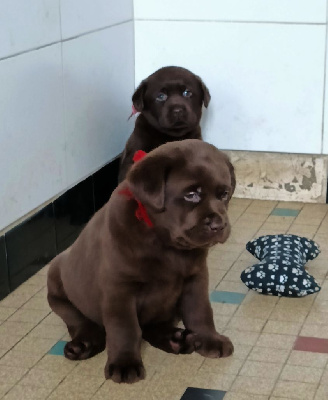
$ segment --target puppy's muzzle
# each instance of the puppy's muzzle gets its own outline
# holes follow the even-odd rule
[[[211,233],[216,233],[222,231],[226,228],[227,224],[227,222],[223,221],[223,220],[220,216],[216,214],[212,214],[205,218],[204,223],[206,230]]]

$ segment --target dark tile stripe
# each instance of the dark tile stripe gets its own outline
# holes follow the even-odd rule
[[[311,352],[316,353],[328,353],[328,339],[319,338],[311,337],[305,337],[299,336],[295,341],[293,349],[295,350]]]

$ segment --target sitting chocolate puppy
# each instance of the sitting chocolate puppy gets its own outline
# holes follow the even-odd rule
[[[188,70],[180,67],[175,67],[174,66],[161,68],[141,82],[132,97],[133,105],[136,112],[141,112],[137,118],[134,130],[127,142],[120,161],[119,183],[124,179],[128,170],[133,163],[132,159],[134,154],[137,150],[142,150],[148,152],[162,144],[172,141],[177,141],[187,139],[201,139],[201,129],[199,125],[202,113],[202,105],[208,106],[210,99],[210,95],[207,88],[200,78]]]
[[[73,245],[54,259],[50,264],[48,275],[48,299],[50,306],[65,322],[72,339],[65,347],[64,353],[67,358],[77,360],[89,358],[107,347],[108,359],[105,369],[105,376],[115,381],[132,383],[144,378],[145,374],[140,351],[142,337],[154,346],[171,353],[189,353],[195,351],[206,357],[228,357],[234,350],[229,339],[216,332],[208,294],[208,273],[206,263],[208,248],[217,243],[224,243],[231,232],[226,209],[235,187],[234,170],[226,155],[211,145],[198,140],[187,140],[163,145],[147,155],[132,167],[125,181],[116,188],[107,204],[94,215]],[[175,326],[181,318],[186,329],[180,329]]]

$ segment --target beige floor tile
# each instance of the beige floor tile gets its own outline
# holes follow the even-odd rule
[[[306,336],[319,338],[328,339],[328,325],[323,324],[317,325],[319,324],[304,324],[304,325],[300,333],[301,336]]]
[[[9,350],[21,340],[23,336],[21,335],[16,335],[10,334],[6,335],[0,334],[0,348],[2,349]]]
[[[247,304],[243,305],[243,303],[238,309],[235,315],[239,317],[255,318],[262,319],[267,319],[270,315],[272,311],[274,306],[270,305],[256,306],[252,304]]]
[[[56,342],[56,340],[52,339],[37,338],[29,336],[25,336],[14,348],[14,350],[17,351],[25,352],[34,354],[43,355],[48,352],[51,348]]]
[[[50,312],[51,310],[47,301],[41,297],[36,297],[34,296],[22,306],[22,310],[23,309],[44,310]]]
[[[34,369],[38,369],[50,371],[61,371],[66,374],[68,375],[73,369],[77,368],[79,364],[84,362],[82,362],[69,360],[64,357],[60,356],[56,356],[47,354],[45,356],[38,360],[38,362],[34,365]],[[103,363],[102,366],[102,370],[103,372],[104,365]]]
[[[304,366],[292,365],[286,364],[281,374],[280,379],[284,381],[294,381],[308,383],[318,384],[323,373],[323,369],[308,367]]]
[[[315,300],[315,295],[309,295],[304,297],[298,298],[286,297],[282,297],[279,299],[279,303],[276,307],[285,307],[291,309],[296,309],[294,308],[301,309],[305,309],[309,310],[312,306]]]
[[[231,316],[223,315],[214,315],[214,321],[216,329],[218,332],[222,332],[227,326],[231,318]]]
[[[68,393],[76,393],[74,394],[83,393],[94,394],[100,387],[105,381],[104,375],[99,376],[81,375],[68,375],[60,384],[60,388],[63,394]]]
[[[244,294],[248,293],[249,290],[245,284],[241,282],[241,283],[224,280],[219,283],[216,288],[217,291],[227,291],[240,293],[244,293]]]
[[[214,290],[217,285],[219,284],[226,273],[226,271],[220,270],[216,270],[212,268],[210,269],[209,270],[209,288],[210,290]]]
[[[300,202],[281,201],[280,201],[277,205],[276,207],[279,208],[292,209],[296,210],[300,210],[304,207],[304,203]]]
[[[245,249],[240,253],[240,254],[237,260],[242,261],[246,261],[247,263],[247,265],[251,265],[258,261],[257,260],[256,257],[255,257],[249,252]]]
[[[314,398],[314,400],[327,400],[328,398],[328,386],[322,385],[320,385],[317,390],[316,394]]]
[[[44,287],[35,294],[35,297],[40,297],[44,298],[47,302],[46,298],[47,300],[47,295],[48,291],[47,287]]]
[[[284,226],[288,226],[292,224],[295,219],[295,217],[285,216],[281,216],[271,215],[267,218],[266,222],[269,223],[277,224],[283,227]],[[265,228],[265,226],[261,227],[264,228]]]
[[[245,243],[223,243],[225,244],[221,245],[220,250],[222,252],[229,252],[234,253],[236,258],[234,259],[237,259],[239,255],[245,248]]]
[[[220,270],[225,272],[229,270],[235,261],[236,260],[221,260],[216,256],[214,257],[208,257],[207,263],[209,269],[215,269]]]
[[[314,217],[312,218],[307,215],[301,214],[301,213],[295,218],[294,223],[296,225],[301,225],[314,226],[318,228],[320,226],[322,219],[319,217]]]
[[[303,323],[299,322],[279,321],[273,320],[269,319],[271,320],[268,320],[263,330],[264,333],[270,333],[288,335],[298,335],[301,329]]]
[[[233,385],[230,391],[234,391],[238,392],[262,395],[270,395],[275,383],[275,379],[271,378],[267,379],[260,378],[258,377],[238,376]]]
[[[240,277],[241,272],[242,272],[251,265],[250,264],[247,260],[237,260],[233,265],[230,270],[231,271],[238,272]],[[254,263],[258,262],[255,259],[254,258]]]
[[[33,285],[39,287],[40,289],[46,286],[47,282],[47,279],[45,275],[43,274],[35,274],[26,281],[25,284]]]
[[[244,209],[245,209],[251,204],[253,200],[251,199],[245,198],[241,198],[233,197],[230,202],[231,205],[242,207]]]
[[[65,326],[61,325],[49,325],[41,322],[41,323],[34,328],[29,334],[30,337],[40,338],[51,339],[56,339],[58,340],[63,337],[63,335],[67,332],[67,328]]]
[[[266,396],[251,394],[248,393],[246,394],[235,392],[229,392],[224,396],[224,400],[268,400],[269,398],[270,397]]]
[[[328,310],[325,312],[311,310],[306,320],[306,324],[316,324],[314,325],[328,324]]]
[[[324,368],[326,365],[328,361],[328,354],[314,353],[303,351],[301,351],[293,350],[290,355],[288,361],[287,359],[287,364],[294,365],[309,367],[320,368]]]
[[[313,399],[316,389],[317,385],[309,383],[294,382],[286,381],[279,380],[274,388],[273,395],[279,397],[283,397],[289,399],[305,400],[309,400]]]
[[[57,370],[57,371],[42,370],[40,369],[32,368],[23,378],[20,382],[20,385],[26,386],[30,386],[43,387],[51,389],[55,389],[58,385],[66,376],[66,371]]]
[[[18,309],[19,308],[29,300],[33,295],[34,294],[18,294],[12,293],[10,294],[0,302],[0,306],[3,307],[7,307],[14,308]]]
[[[241,360],[245,360],[248,356],[253,347],[249,345],[244,345],[236,343],[234,343],[234,350],[233,357]]]
[[[290,351],[289,349],[279,349],[267,347],[261,347],[255,346],[250,353],[248,357],[248,360],[253,361],[258,361],[274,363],[284,363],[287,359],[289,355]]]
[[[232,356],[231,357],[219,359],[206,359],[200,368],[199,372],[215,373],[226,374],[237,375],[243,364],[243,360],[235,358],[236,357]]]
[[[18,309],[12,316],[8,318],[8,321],[27,322],[31,322],[37,324],[49,314],[49,310],[40,310],[22,309]]]
[[[224,335],[229,337],[231,341],[235,344],[239,344],[243,345],[254,346],[257,341],[259,337],[259,333],[257,332],[241,331],[237,329],[229,329],[229,328],[224,330]]]
[[[253,361],[247,360],[238,375],[249,377],[256,377],[268,379],[272,378],[277,379],[281,371],[283,364],[281,363],[277,364],[275,363],[263,362]]]
[[[10,350],[9,352],[0,359],[0,366],[4,365],[14,367],[26,368],[30,368],[34,366],[39,360],[41,356],[39,355],[16,351],[14,350]]]
[[[93,395],[89,393],[83,393],[79,392],[78,394],[72,392],[70,393],[63,393],[62,388],[61,390],[60,386],[54,390],[47,399],[48,400],[85,400],[94,399]],[[104,399],[99,397],[98,397],[98,399]],[[108,396],[107,394],[107,398],[108,400]],[[122,399],[117,399],[120,400]],[[138,400],[140,399],[135,399]]]
[[[17,309],[14,307],[2,307],[0,301],[0,320],[4,321],[5,320],[13,314]]]
[[[309,311],[307,309],[297,308],[286,308],[278,307],[280,308],[275,308],[270,316],[270,319],[279,321],[294,322],[302,323],[304,322]]]
[[[236,228],[232,227],[231,233],[229,238],[226,243],[232,244],[239,243],[237,244],[242,244],[244,246],[248,241],[252,239],[252,238],[258,230],[259,226],[257,225],[255,226],[249,226],[246,228],[242,227]]]
[[[265,306],[270,310],[274,308],[275,304],[279,301],[279,297],[275,296],[269,296],[260,294],[256,291],[250,290],[247,295],[244,299],[242,304],[245,305],[253,305],[257,307],[260,306]]]
[[[165,359],[167,355],[165,352],[161,351],[158,349],[153,347],[146,343],[144,343],[141,353],[142,355],[142,359],[145,366],[151,365],[154,366],[161,366]]]
[[[234,270],[230,269],[226,274],[223,279],[224,282],[225,280],[240,283],[241,281],[240,276],[241,272],[239,271]]]
[[[2,365],[0,369],[0,384],[14,384],[17,382],[27,373],[28,369],[25,368]]]
[[[277,228],[272,227],[268,228],[263,229],[262,228],[257,232],[256,237],[258,237],[266,235],[275,235],[287,233],[288,229],[289,228],[281,228],[277,227]]]
[[[259,338],[256,344],[257,346],[262,347],[266,347],[278,349],[287,349],[287,350],[292,348],[296,339],[296,336],[290,335],[270,334],[266,333],[262,333]]]
[[[192,383],[195,387],[202,388],[220,390],[224,391],[228,391],[231,387],[236,377],[235,375],[225,374],[214,373],[204,372],[200,370],[192,378]]]
[[[214,316],[224,315],[227,316],[232,316],[236,311],[238,307],[238,305],[225,303],[211,303],[211,306],[213,310]]]
[[[0,335],[11,335],[24,336],[34,328],[35,324],[36,323],[30,322],[22,322],[10,321],[6,321],[1,325],[0,326]]]
[[[175,370],[178,374],[182,371],[195,371],[199,369],[204,362],[205,358],[196,353],[189,354],[185,355],[181,354],[179,355],[163,353],[166,355],[161,365],[161,371],[164,373],[165,368],[169,373],[175,373]]]
[[[11,389],[3,399],[6,400],[43,400],[47,398],[51,392],[51,389],[42,387],[28,386],[16,385]]]
[[[6,393],[10,391],[11,387],[12,388],[14,384],[2,383],[0,383],[0,398],[2,398]]]
[[[266,214],[261,214],[254,212],[245,211],[239,218],[237,223],[240,224],[247,226],[249,226],[246,224],[258,222],[259,223],[263,223],[266,219],[267,218]]]
[[[290,227],[288,231],[288,233],[304,237],[312,238],[318,230],[318,226],[314,225],[311,225],[299,224],[294,221],[294,222]]]
[[[262,319],[252,318],[233,316],[229,323],[227,327],[229,329],[236,329],[242,331],[261,332],[264,325],[265,325],[266,321],[266,320]]]
[[[59,316],[52,312],[42,321],[43,324],[56,325],[61,325],[65,326],[64,322],[63,321]]]
[[[286,220],[288,221],[274,222],[270,222],[266,221],[261,227],[261,231],[269,231],[267,232],[274,231],[278,231],[280,235],[281,234],[287,232],[290,227],[292,223],[292,221],[290,221]],[[269,233],[267,234],[271,234],[273,233]]]

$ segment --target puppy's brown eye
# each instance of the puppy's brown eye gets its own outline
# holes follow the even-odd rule
[[[185,97],[191,97],[192,96],[192,92],[190,90],[186,90],[181,94]]]
[[[167,94],[166,94],[162,92],[160,93],[159,93],[156,99],[157,101],[162,102],[166,101],[168,97]]]
[[[191,191],[184,196],[184,199],[189,202],[195,203],[199,203],[201,200],[201,188],[197,188],[197,190],[195,191]]]
[[[225,200],[224,201],[229,199],[229,193],[228,191],[224,191],[221,195],[220,193],[219,199],[221,200]]]

